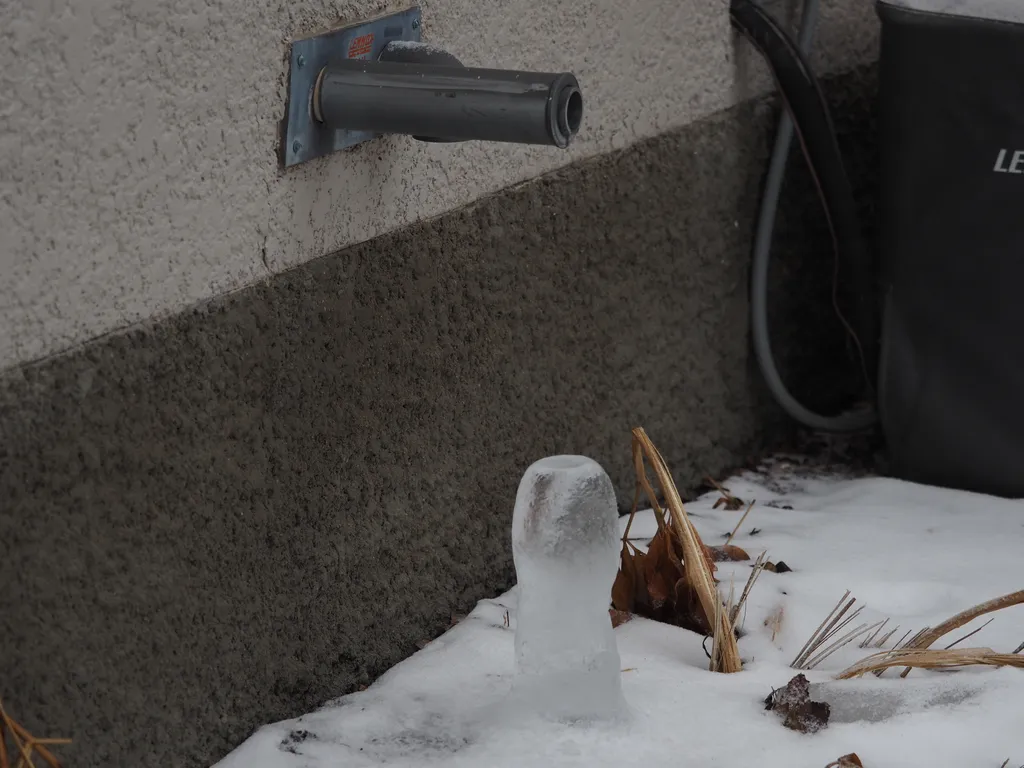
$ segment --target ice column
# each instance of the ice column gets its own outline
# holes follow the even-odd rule
[[[513,520],[512,543],[519,592],[515,641],[516,671],[512,697],[531,709],[556,720],[571,721],[613,718],[626,713],[621,684],[621,664],[608,612],[611,587],[616,574],[619,544],[617,505],[612,481],[598,463],[584,456],[551,456],[529,466],[518,488]]]

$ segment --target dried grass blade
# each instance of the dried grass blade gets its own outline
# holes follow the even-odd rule
[[[862,624],[842,637],[827,648],[819,653],[807,662],[803,668],[809,670],[813,669],[830,656],[841,648],[851,643],[859,637],[875,628],[877,625]]]
[[[897,632],[901,625],[896,625],[896,626],[880,638],[874,644],[874,648],[880,648]]]
[[[1016,605],[1024,604],[1024,589],[985,602],[972,607],[956,615],[934,628],[924,633],[912,642],[912,647],[918,649],[928,649],[937,640],[949,632],[965,625],[974,619],[986,614]],[[913,668],[909,665],[900,676],[905,678]]]
[[[887,617],[884,621],[879,624],[876,630],[865,638],[859,645],[860,648],[865,648],[869,646],[879,634],[889,620]]]
[[[850,598],[838,613],[834,616],[825,629],[814,641],[806,651],[800,660],[798,668],[802,668],[802,666],[813,653],[837,631],[847,624],[850,618],[841,624],[838,624],[856,601],[856,598]]]
[[[663,492],[674,528],[683,548],[683,568],[688,581],[696,593],[705,616],[710,620],[717,616],[714,633],[721,633],[721,643],[716,643],[713,664],[721,672],[729,673],[741,671],[742,665],[734,633],[725,614],[721,609],[721,600],[713,577],[714,567],[707,549],[696,530],[688,519],[680,496],[663,457],[642,428],[635,428],[633,432],[634,454],[634,463],[640,470],[638,477],[642,476],[646,486],[646,474],[643,470],[643,454],[650,462]]]
[[[829,640],[841,631],[861,614],[866,607],[862,605],[824,636],[817,645],[820,646]]]
[[[823,629],[851,593],[848,589],[843,596],[829,614],[825,618],[819,626],[806,642],[797,656],[789,666],[796,667],[800,661],[808,651],[812,644]]]
[[[949,650],[951,649],[965,640],[976,634],[986,627],[994,621],[994,617],[993,617],[979,627],[950,644],[946,646],[944,650]]]
[[[872,672],[882,671],[892,667],[907,666],[911,668],[938,669],[945,669],[969,666],[1009,666],[1024,669],[1024,657],[1011,654],[999,654],[987,648],[976,648],[957,650],[915,649],[875,654],[853,665],[838,675],[836,679],[848,679]]]
[[[733,608],[730,617],[730,622],[734,627],[739,614],[754,584],[759,576],[763,572],[767,557],[767,550],[764,550],[756,561],[738,602]]]
[[[754,505],[756,501],[751,501],[748,505],[746,510],[733,530],[729,535],[725,543],[726,546],[729,545],[746,519]]]

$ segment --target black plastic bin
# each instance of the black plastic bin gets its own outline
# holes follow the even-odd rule
[[[1024,0],[878,0],[876,8],[883,25],[880,70],[881,216],[881,251],[885,305],[880,362],[879,403],[881,423],[889,448],[893,474],[909,480],[1006,496],[1024,497]]]

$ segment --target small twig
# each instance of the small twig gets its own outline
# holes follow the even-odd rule
[[[995,620],[993,617],[976,629],[956,640],[952,643],[946,646],[944,650],[949,650],[963,641],[969,638],[983,629]]]
[[[728,546],[746,519],[755,503],[753,499],[748,505],[746,510],[735,527],[726,540],[725,545]]]
[[[1021,653],[1024,649],[1024,642],[1022,642],[1012,653],[1015,655]]]
[[[734,607],[730,615],[730,623],[734,626],[739,613],[744,605],[753,586],[760,574],[764,569],[767,554],[767,550],[764,550],[756,561],[738,602]]]

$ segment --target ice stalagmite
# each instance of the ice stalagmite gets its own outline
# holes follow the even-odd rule
[[[583,721],[618,717],[627,711],[621,685],[621,664],[609,615],[610,590],[618,568],[618,512],[612,481],[598,463],[584,456],[553,456],[530,465],[520,483],[513,516],[512,543],[519,592],[515,643],[516,669],[512,696],[518,703],[546,717],[563,721]]]

